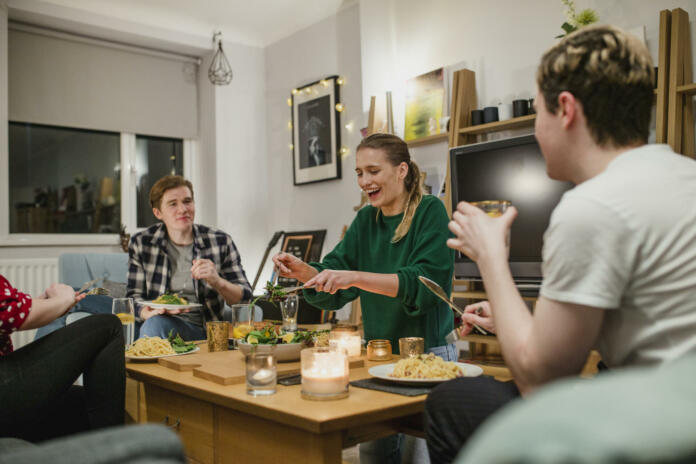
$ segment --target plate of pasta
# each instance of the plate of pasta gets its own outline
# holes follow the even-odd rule
[[[170,333],[170,339],[163,339],[159,337],[142,337],[129,346],[125,353],[126,359],[130,361],[152,361],[160,358],[172,356],[179,356],[194,353],[201,349],[193,343],[183,341],[179,336],[172,337]]]
[[[384,380],[397,383],[416,385],[427,385],[444,382],[459,377],[475,377],[484,373],[480,367],[471,364],[445,361],[441,358],[433,354],[422,354],[414,357],[402,359],[395,363],[373,366],[368,371],[371,376]]]

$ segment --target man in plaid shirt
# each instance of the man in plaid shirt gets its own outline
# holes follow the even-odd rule
[[[251,289],[242,266],[238,251],[230,236],[224,232],[194,223],[195,209],[191,182],[180,176],[168,175],[155,182],[150,192],[150,202],[155,216],[162,222],[154,225],[132,237],[129,246],[128,296],[140,300],[153,300],[165,293],[177,293],[191,303],[200,303],[203,308],[185,309],[165,309],[139,305],[139,315],[144,320],[139,336],[158,336],[165,339],[171,330],[188,340],[205,338],[205,321],[220,319],[224,303],[233,304],[251,298]]]

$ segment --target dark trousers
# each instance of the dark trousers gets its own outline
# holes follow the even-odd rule
[[[468,439],[487,418],[507,403],[519,396],[519,391],[513,382],[501,382],[489,377],[477,377],[473,378],[461,378],[443,383],[433,389],[426,400],[424,415],[427,443],[431,464],[449,463],[453,462],[458,453]]]
[[[0,436],[21,438],[29,441],[36,442],[67,435],[87,430],[123,424],[125,404],[125,369],[123,328],[119,320],[113,315],[102,314],[86,317],[31,343],[8,355],[0,357]],[[84,387],[72,385],[82,373]]]

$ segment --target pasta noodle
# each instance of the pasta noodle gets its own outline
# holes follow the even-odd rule
[[[419,379],[451,379],[463,376],[462,369],[454,363],[446,361],[430,352],[429,354],[423,354],[413,357],[399,360],[396,364],[390,376],[396,378]]]
[[[137,340],[126,350],[126,355],[133,357],[146,357],[176,354],[169,341],[156,336],[154,337],[144,337]]]

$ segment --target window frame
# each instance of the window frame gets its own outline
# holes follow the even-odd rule
[[[119,246],[119,234],[101,234],[97,233],[83,234],[66,234],[10,233],[9,166],[9,150],[0,150],[0,247],[35,246]],[[139,134],[120,132],[121,193],[121,223],[125,226],[128,233],[132,234],[145,229],[137,227],[137,207],[136,184],[137,178],[136,161],[136,136]],[[195,173],[193,159],[197,150],[197,141],[183,138],[183,165],[184,177],[191,180]],[[5,129],[9,128],[9,120]]]

